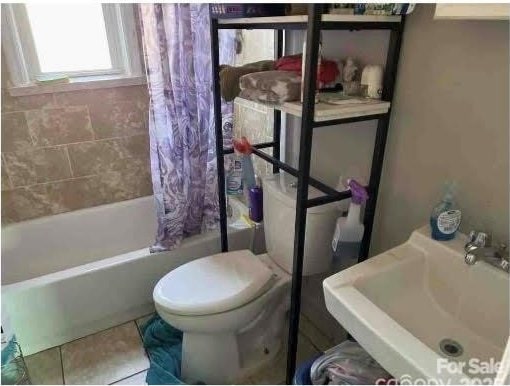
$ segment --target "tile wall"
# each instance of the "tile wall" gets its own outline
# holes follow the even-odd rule
[[[2,65],[1,136],[1,155],[2,223],[10,223],[153,194],[150,173],[148,127],[148,94],[145,85],[12,97],[7,90],[8,82]]]
[[[245,137],[253,144],[268,142],[273,142],[273,108],[246,100],[238,98],[234,104],[234,118],[233,137],[238,138]],[[252,155],[255,173],[261,178],[272,173],[272,165],[258,157]],[[272,148],[265,148],[264,151],[272,156]]]
[[[241,99],[237,99],[234,105],[234,123],[233,134],[234,138],[240,138],[244,136],[253,144],[265,142],[271,142],[273,139],[273,109],[254,102]],[[239,66],[262,60],[270,60],[274,58],[274,30],[240,30],[241,51],[236,54],[234,64]],[[253,156],[254,169],[256,174],[261,177],[272,173],[272,165],[263,160],[258,157]],[[272,149],[268,148],[263,150],[272,156]]]

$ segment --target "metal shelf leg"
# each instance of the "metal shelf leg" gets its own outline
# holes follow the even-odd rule
[[[315,103],[315,94],[317,75],[318,50],[320,39],[320,24],[322,8],[319,4],[309,5],[309,20],[307,35],[306,63],[304,85],[304,96],[301,126],[298,182],[297,191],[295,227],[292,283],[291,290],[291,303],[289,327],[287,360],[286,379],[287,384],[291,384],[296,368],[296,357],[298,340],[303,262],[305,238],[308,192],[310,173],[311,147],[312,140]]]
[[[216,146],[217,174],[219,207],[220,217],[220,228],[221,252],[228,252],[227,220],[225,182],[225,176],[223,148],[222,116],[221,111],[221,100],[219,76],[219,44],[218,23],[217,19],[211,18],[210,28],[211,32],[212,77],[213,83],[213,101],[214,117],[216,136],[215,142]]]

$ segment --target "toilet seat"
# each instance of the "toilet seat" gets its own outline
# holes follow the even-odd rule
[[[258,258],[249,249],[218,254],[198,259],[178,267],[163,277],[157,284],[154,290],[154,299],[159,306],[164,308],[170,313],[180,315],[208,315],[228,311],[241,306],[256,298],[271,288],[274,281],[273,272]]]

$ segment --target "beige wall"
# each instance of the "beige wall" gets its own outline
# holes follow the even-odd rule
[[[312,153],[311,175],[332,186],[336,186],[340,175],[354,177],[362,181],[367,181],[369,176],[372,150],[377,126],[376,121],[370,121],[324,127],[314,130]],[[355,58],[361,68],[367,64],[385,64],[389,35],[389,31],[373,31],[324,31],[322,35],[323,41],[323,55],[329,59],[345,60],[349,56]],[[288,115],[285,135],[286,139],[286,160],[297,167],[299,150],[300,119]],[[304,33],[300,31],[293,31],[287,34],[286,46],[289,53],[301,53]]]
[[[494,232],[496,241],[508,239],[509,131],[509,35],[508,22],[486,21],[433,21],[434,5],[418,5],[406,23],[392,114],[371,249],[372,256],[405,241],[413,230],[428,223],[431,210],[441,198],[443,180],[454,179],[458,184],[458,201],[464,217],[461,229],[479,228]],[[312,175],[329,184],[336,184],[339,175],[368,179],[376,128],[375,120],[339,126],[324,127],[314,130],[311,170]],[[388,34],[380,31],[351,32],[347,31],[329,31],[323,35],[325,57],[344,58],[351,55],[362,63],[384,63],[384,55],[388,42]],[[321,279],[328,274],[303,278],[302,312],[326,335],[338,342],[342,340],[344,332],[323,306]],[[286,143],[286,161],[297,166],[300,120],[288,117],[285,133]],[[292,31],[286,39],[288,53],[301,52],[302,33]]]
[[[392,114],[374,229],[371,254],[375,254],[405,241],[413,230],[428,223],[431,210],[441,198],[443,182],[449,179],[458,183],[458,202],[463,212],[462,231],[478,228],[493,232],[495,240],[507,240],[509,229],[508,187],[509,183],[509,23],[504,21],[433,21],[434,5],[420,5],[407,17]],[[339,175],[368,179],[376,126],[375,121],[315,129],[314,134],[311,170],[312,175],[327,183],[335,185]],[[351,32],[347,31],[328,31],[323,36],[325,57],[342,58],[351,55],[362,63],[384,63],[388,34],[380,31]],[[300,121],[289,116],[286,131],[286,161],[297,166]],[[291,32],[286,41],[289,52],[300,52],[303,38],[300,32]]]
[[[152,194],[150,171],[147,121],[148,95],[145,85],[17,97],[12,97],[7,90],[8,85],[5,67],[2,62],[1,138],[2,206],[2,223],[14,222],[133,198]]]
[[[458,184],[458,202],[463,212],[462,231],[468,231],[472,228],[487,230],[494,233],[495,240],[508,241],[509,220],[509,23],[504,21],[433,21],[433,5],[419,5],[414,13],[409,16],[406,24],[387,147],[371,252],[376,253],[403,242],[413,229],[427,223],[431,209],[440,198],[442,181],[453,178]]]

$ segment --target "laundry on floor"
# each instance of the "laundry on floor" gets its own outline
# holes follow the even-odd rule
[[[156,314],[141,327],[143,338],[143,344],[149,355],[150,365],[146,379],[147,384],[152,385],[185,384],[180,380],[182,351],[182,332],[168,324]]]
[[[312,384],[317,385],[321,385],[332,384],[336,385],[349,384],[385,384],[393,377],[385,370],[356,342],[350,341],[345,341],[340,344],[328,350],[321,356],[314,361],[310,370],[310,376]]]

